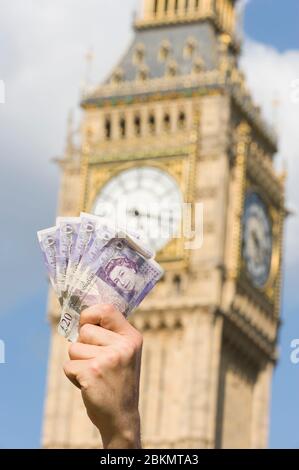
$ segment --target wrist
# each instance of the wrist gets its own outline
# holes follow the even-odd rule
[[[108,427],[105,427],[105,431],[100,430],[101,435],[104,449],[141,449],[141,440],[140,419],[139,412],[137,415],[129,417],[126,422],[114,427],[109,430]]]

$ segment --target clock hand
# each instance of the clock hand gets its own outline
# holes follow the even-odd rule
[[[262,264],[266,258],[267,256],[267,247],[263,247],[263,246],[256,233],[257,232],[252,232],[252,234],[254,242],[256,249],[256,254],[255,258],[257,263],[260,264]]]
[[[256,248],[259,249],[260,243],[257,235],[255,231],[254,232],[253,230],[252,235],[254,242]]]
[[[153,214],[145,213],[140,212],[138,209],[132,209],[128,211],[128,214],[139,218],[143,218],[156,219],[162,222],[163,220],[161,216],[162,215],[157,215]],[[170,216],[168,220],[172,223],[176,220],[172,217],[174,216]],[[168,212],[169,214],[169,211]]]
[[[253,229],[251,232],[251,235],[254,247],[253,256],[253,257],[255,264],[259,264],[260,262],[260,243],[257,235],[255,231]]]

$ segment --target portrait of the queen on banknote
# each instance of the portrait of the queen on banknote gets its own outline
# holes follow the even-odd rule
[[[142,276],[137,274],[138,272],[138,265],[136,261],[131,259],[126,256],[111,259],[106,265],[100,268],[98,275],[104,281],[112,287],[116,289],[119,293],[129,301],[132,299],[139,285],[144,283]]]
[[[92,270],[88,269],[81,273],[80,281],[72,293],[70,303],[73,307],[78,306],[76,299],[90,303],[93,296],[104,299],[108,293],[113,299],[117,298],[121,299],[122,306],[121,311],[124,311],[142,295],[148,293],[151,288],[151,280],[157,281],[161,275],[161,268],[152,260],[147,260],[137,252],[131,248],[126,240],[116,238],[111,240],[103,247],[97,260],[97,264],[93,264]]]

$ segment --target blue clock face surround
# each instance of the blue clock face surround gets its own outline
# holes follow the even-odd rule
[[[257,192],[248,192],[246,196],[245,203],[243,223],[243,242],[242,253],[248,275],[255,287],[262,288],[265,286],[269,277],[271,268],[273,239],[272,234],[272,223],[266,206]]]

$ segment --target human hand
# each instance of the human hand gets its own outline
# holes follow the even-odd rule
[[[104,448],[140,448],[140,420],[138,408],[140,371],[142,344],[142,336],[124,317],[117,309],[110,305],[95,305],[82,312],[80,322],[80,329],[78,342],[73,344],[69,347],[69,355],[70,359],[64,366],[65,373],[71,382],[81,390],[83,400],[89,417],[93,423],[99,430],[102,437]]]

